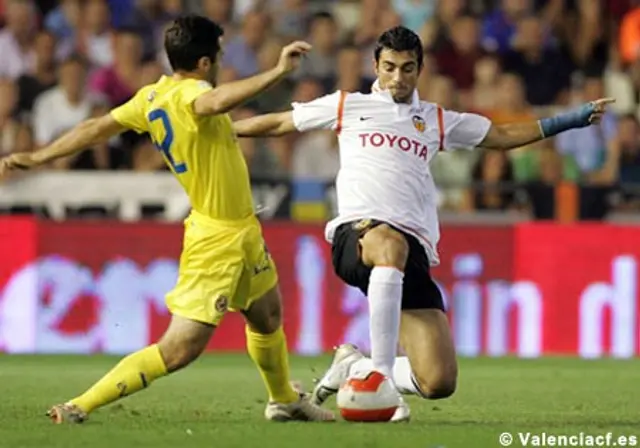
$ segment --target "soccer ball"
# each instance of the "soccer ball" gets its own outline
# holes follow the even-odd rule
[[[386,422],[391,419],[400,404],[400,396],[391,381],[383,374],[375,370],[356,372],[348,378],[346,382],[339,390],[337,394],[337,405],[343,418],[348,421],[355,422]]]

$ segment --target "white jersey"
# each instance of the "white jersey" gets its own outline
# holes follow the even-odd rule
[[[293,120],[297,130],[332,129],[338,134],[340,153],[340,168],[336,180],[338,216],[326,225],[325,238],[331,243],[336,228],[343,223],[363,219],[371,219],[383,221],[416,237],[424,247],[432,265],[439,264],[437,245],[440,237],[437,213],[437,193],[429,165],[439,151],[450,149],[473,149],[484,139],[492,123],[481,115],[444,110],[436,104],[421,101],[415,91],[411,104],[396,104],[388,92],[377,89],[374,84],[374,92],[370,94],[336,92],[307,103],[293,103]]]

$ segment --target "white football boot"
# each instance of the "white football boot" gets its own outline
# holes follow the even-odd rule
[[[265,417],[267,420],[280,422],[297,421],[332,422],[336,420],[335,416],[332,412],[322,408],[312,402],[308,394],[304,393],[301,384],[297,382],[292,382],[293,389],[299,394],[299,398],[296,402],[290,403],[286,403],[269,402],[265,410]]]
[[[410,421],[410,409],[408,405],[402,396],[400,396],[400,404],[397,409],[390,421],[393,422],[406,422]]]
[[[354,344],[342,344],[336,348],[333,360],[329,368],[322,378],[318,380],[314,389],[311,395],[311,402],[317,405],[321,405],[331,396],[337,393],[339,389],[347,380],[351,366],[357,361],[365,357]]]
[[[339,389],[346,381],[349,375],[351,366],[357,361],[365,357],[354,344],[343,344],[336,348],[332,363],[326,373],[317,383],[312,393],[311,398],[313,404],[321,405],[331,396],[337,393]],[[400,404],[390,422],[406,422],[410,420],[410,408],[400,394]]]

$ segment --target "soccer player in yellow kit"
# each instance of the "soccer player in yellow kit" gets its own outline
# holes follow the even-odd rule
[[[191,199],[192,211],[185,222],[185,232],[177,285],[165,298],[172,316],[170,325],[159,342],[126,357],[86,392],[65,403],[53,406],[47,413],[54,422],[80,423],[95,409],[148,387],[155,380],[188,365],[201,354],[227,310],[238,310],[245,316],[248,353],[260,371],[270,397],[265,413],[267,419],[277,421],[297,420],[314,421],[334,421],[333,414],[311,403],[308,397],[290,385],[287,347],[282,325],[281,299],[275,265],[266,249],[259,222],[254,214],[248,170],[234,133],[232,123],[226,112],[274,84],[296,68],[302,55],[311,49],[306,42],[295,42],[283,49],[278,65],[273,69],[248,79],[220,86],[214,86],[222,50],[221,46],[222,28],[201,16],[186,16],[176,20],[165,33],[165,49],[175,75],[164,76],[154,84],[143,87],[131,100],[100,118],[87,120],[47,147],[33,153],[14,154],[0,161],[0,177],[15,169],[27,169],[64,156],[70,156],[126,130],[149,133],[170,168]]]

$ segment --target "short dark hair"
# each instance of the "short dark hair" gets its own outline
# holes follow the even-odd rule
[[[312,27],[315,23],[325,21],[331,22],[331,23],[335,24],[335,19],[333,15],[329,12],[325,11],[320,11],[315,13],[309,18],[308,23],[308,28]]]
[[[377,64],[379,61],[380,55],[383,49],[387,49],[397,52],[402,52],[406,51],[413,52],[416,56],[419,68],[422,68],[423,62],[423,45],[418,35],[408,28],[401,26],[397,26],[386,31],[379,36],[374,51],[374,57]]]
[[[120,35],[131,35],[141,39],[142,37],[142,33],[143,33],[140,27],[138,27],[131,25],[123,25],[116,28],[115,29],[115,34]]]
[[[210,57],[214,63],[220,48],[219,39],[224,33],[222,27],[205,17],[196,15],[186,15],[175,20],[165,33],[164,44],[168,59],[173,70],[193,71],[196,68],[199,60],[204,57]]]
[[[89,63],[87,59],[79,53],[73,52],[65,57],[59,64],[60,67],[73,64],[78,65],[85,69],[89,68]]]

